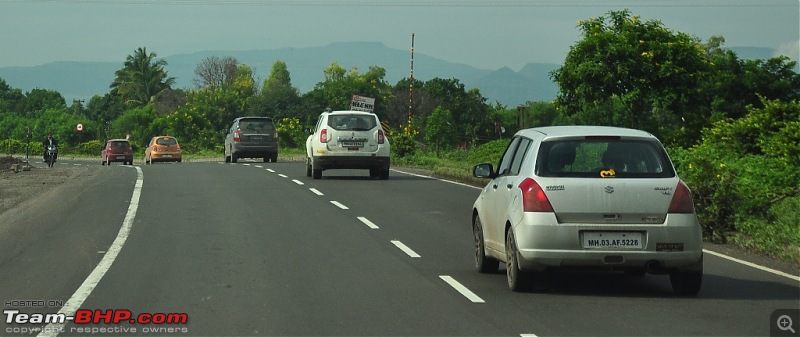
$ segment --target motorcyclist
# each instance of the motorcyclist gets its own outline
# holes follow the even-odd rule
[[[58,141],[53,137],[51,132],[50,132],[43,142],[43,161],[46,162],[47,158],[47,150],[48,146],[52,145],[58,147]],[[57,154],[56,157],[57,159]]]

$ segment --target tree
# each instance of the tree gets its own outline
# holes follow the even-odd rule
[[[437,107],[430,115],[427,120],[424,138],[428,144],[435,145],[436,151],[436,156],[438,157],[440,153],[440,146],[452,146],[454,138],[454,122],[450,111]]]
[[[281,61],[276,61],[273,65],[269,78],[263,82],[261,93],[253,97],[250,105],[252,114],[262,116],[272,116],[276,118],[289,116],[298,117],[291,111],[299,104],[300,100],[299,91],[291,85],[290,74],[285,62]]]
[[[570,48],[563,66],[551,72],[551,78],[557,82],[560,90],[555,105],[567,115],[580,115],[582,121],[597,124],[615,125],[643,129],[674,142],[690,143],[699,137],[700,129],[706,124],[708,111],[708,96],[700,90],[703,79],[708,73],[709,66],[702,47],[697,39],[680,32],[676,33],[666,29],[660,21],[640,21],[639,16],[632,16],[628,10],[610,12],[604,16],[578,22],[584,38]]]
[[[210,56],[200,62],[194,70],[196,77],[193,81],[199,88],[218,88],[232,83],[236,76],[239,64],[238,60],[232,57],[226,57],[221,59],[215,56]]]
[[[137,107],[143,106],[150,102],[151,98],[162,91],[170,88],[175,82],[174,77],[168,77],[165,67],[168,63],[163,59],[156,59],[156,53],[152,52],[148,54],[145,47],[140,47],[131,55],[127,56],[126,60],[123,68],[115,72],[116,77],[110,86],[119,95],[123,98],[123,102],[127,105]]]

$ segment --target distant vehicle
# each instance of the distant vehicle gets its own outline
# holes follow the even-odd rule
[[[278,132],[272,119],[267,117],[241,117],[235,119],[227,131],[224,143],[224,152],[225,162],[229,162],[236,163],[239,158],[263,158],[263,162],[276,162],[278,157]]]
[[[101,152],[101,165],[111,165],[112,162],[122,162],[123,164],[132,165],[133,163],[133,150],[128,140],[124,139],[112,139],[107,141],[106,145]]]
[[[57,159],[58,150],[56,145],[48,145],[46,151],[46,162],[48,167],[53,167],[53,166]]]
[[[696,216],[690,189],[677,175],[665,149],[656,137],[643,131],[620,128],[584,126],[560,126],[521,130],[511,140],[495,171],[490,163],[475,165],[473,176],[491,179],[475,202],[472,211],[476,269],[483,273],[496,272],[501,261],[506,264],[507,284],[512,291],[524,290],[538,271],[573,268],[623,271],[633,275],[656,274],[669,274],[673,290],[679,295],[695,295],[700,290],[703,276],[702,232]]]
[[[182,153],[181,148],[176,138],[168,136],[157,136],[152,138],[148,146],[145,151],[145,164],[151,164],[154,162],[182,162]]]
[[[322,113],[312,134],[306,140],[307,162],[306,174],[314,179],[321,179],[323,170],[336,169],[368,169],[370,177],[386,180],[389,176],[390,164],[390,144],[377,116],[373,113],[357,111],[330,111]]]

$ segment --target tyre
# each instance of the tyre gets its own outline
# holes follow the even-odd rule
[[[509,289],[515,292],[519,292],[527,290],[530,282],[531,282],[529,274],[519,269],[518,254],[513,229],[509,228],[506,235],[506,242],[505,246],[506,256],[507,281]]]
[[[231,156],[231,163],[237,163],[238,161],[238,159],[235,153],[232,153]]]
[[[231,161],[231,156],[227,156],[227,154],[224,158],[225,163],[230,163]]]
[[[311,177],[312,175],[312,167],[310,163],[307,163],[306,168],[306,175],[307,177]]]
[[[149,165],[152,164],[152,159],[150,158],[149,160],[146,156],[144,160],[145,164],[145,165]]]
[[[377,178],[379,177],[378,170],[375,168],[370,168],[369,170],[369,174],[370,178]]]
[[[278,161],[278,154],[276,153],[277,154],[273,154],[271,158],[271,160],[273,163]]]
[[[484,238],[482,225],[479,217],[476,215],[473,221],[473,229],[475,245],[475,268],[480,273],[496,273],[499,266],[499,261],[488,257],[485,254]]]
[[[263,162],[266,163],[270,162],[270,157],[266,156],[264,157],[263,158]]]
[[[311,164],[312,166],[312,178],[315,179],[321,179],[322,177],[322,170],[321,168],[317,168],[317,165],[314,165],[313,159]]]
[[[702,285],[703,271],[702,258],[698,265],[689,270],[682,270],[674,271],[669,274],[671,286],[673,290],[677,295],[684,296],[696,296]]]
[[[389,176],[389,168],[387,167],[385,168],[379,169],[378,176],[380,180],[388,180]]]

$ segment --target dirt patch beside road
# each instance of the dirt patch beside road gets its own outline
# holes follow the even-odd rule
[[[0,215],[5,212],[24,203],[34,202],[37,197],[67,183],[83,179],[90,179],[93,175],[89,166],[71,166],[50,168],[33,166],[29,171],[13,172],[10,167],[14,164],[19,164],[24,165],[24,161],[20,159],[6,156],[0,157]]]

